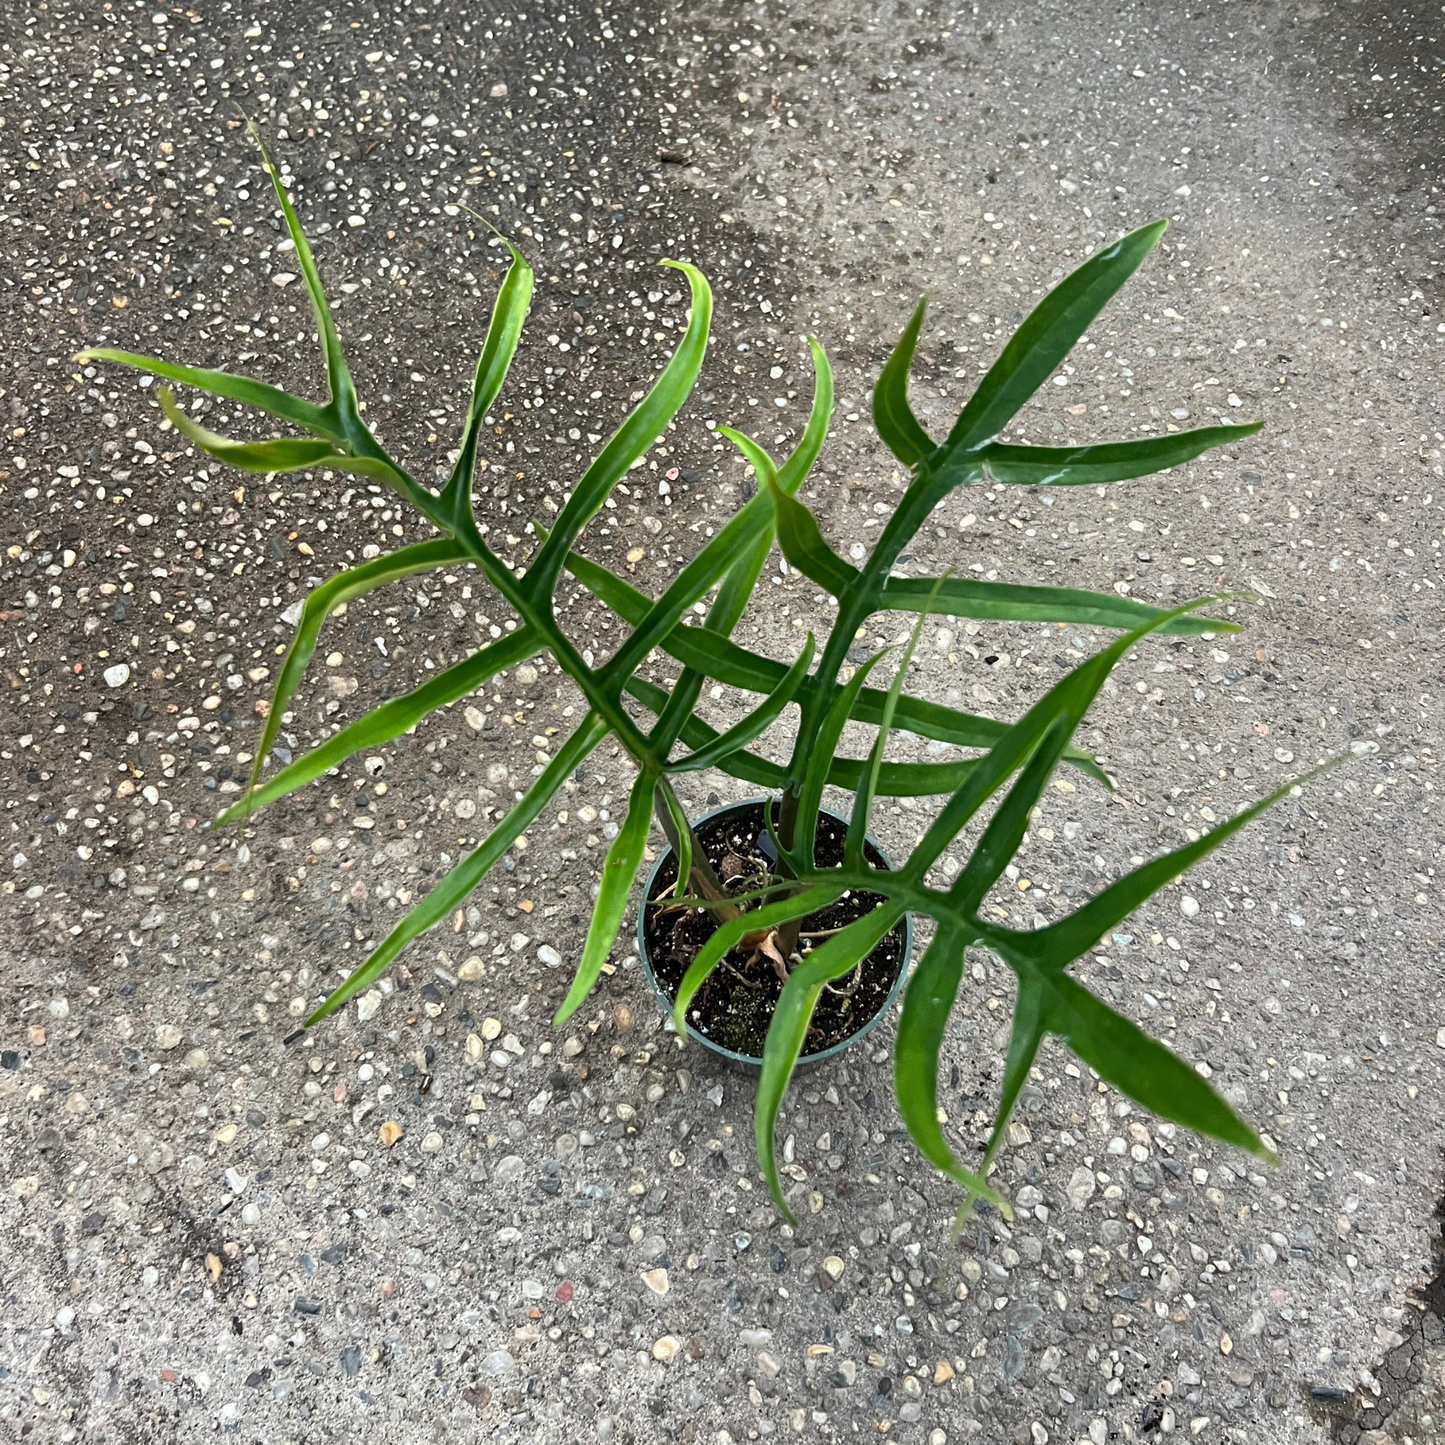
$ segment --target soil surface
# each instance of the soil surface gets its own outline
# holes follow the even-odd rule
[[[695,996],[688,1028],[735,1053],[759,1060],[784,978],[761,951],[732,949]],[[884,1008],[902,965],[908,929],[900,922],[848,977],[823,988],[800,1057],[819,1054],[855,1036]],[[763,885],[770,876],[771,841],[764,828],[762,802],[698,824],[694,832],[726,891],[739,894]],[[711,915],[701,910],[684,912],[653,906],[646,910],[645,939],[654,974],[673,1000],[687,969],[718,926]],[[799,954],[804,959],[823,938],[864,916],[886,901],[875,893],[848,891],[834,903],[802,920]],[[843,862],[848,825],[829,813],[819,813],[814,856],[819,867],[837,867]],[[676,884],[677,857],[669,851],[659,866],[649,897],[660,899]],[[865,856],[872,867],[885,866],[881,853],[870,843],[865,844]]]
[[[1434,1245],[1445,1112],[1438,780],[1444,412],[1440,201],[1442,18],[1438,5],[1225,3],[596,6],[171,6],[51,1],[0,6],[0,415],[3,936],[0,1023],[0,1437],[43,1441],[356,1440],[736,1444],[757,1439],[1056,1445],[1178,1438],[1214,1445],[1426,1445],[1445,1421]],[[483,450],[487,536],[512,564],[675,345],[687,298],[661,257],[696,259],[716,287],[715,335],[698,392],[583,545],[653,596],[747,493],[747,474],[707,424],[738,423],[784,454],[812,395],[804,331],[820,336],[839,373],[836,424],[806,497],[841,552],[867,548],[902,481],[867,422],[868,388],[922,290],[933,292],[912,395],[939,434],[1022,316],[1061,272],[1123,228],[1166,214],[1172,231],[1017,427],[1030,441],[1084,441],[1258,415],[1263,434],[1163,477],[1070,493],[978,491],[951,497],[900,567],[1112,589],[1152,601],[1237,589],[1241,637],[1150,642],[1126,661],[1081,734],[1120,780],[1114,794],[1061,775],[996,906],[1019,928],[1057,917],[1125,869],[1333,751],[1381,747],[1287,802],[1115,932],[1076,972],[1209,1075],[1284,1151],[1272,1172],[1142,1114],[1046,1043],[993,1178],[1016,1206],[951,1233],[959,1193],[917,1158],[892,1107],[889,1029],[797,1081],[778,1125],[795,1230],[768,1206],[751,1153],[751,1087],[669,1032],[627,945],[572,1027],[552,1028],[632,772],[604,745],[461,911],[410,950],[377,992],[289,1050],[281,1041],[514,800],[579,711],[546,657],[225,834],[205,826],[239,786],[299,597],[342,567],[425,534],[385,496],[317,470],[268,480],[213,468],[167,433],[146,378],[70,360],[84,345],[117,344],[323,394],[311,319],[241,114],[254,116],[292,180],[371,419],[420,477],[446,470],[502,261],[463,200],[526,246],[539,280],[527,333]],[[279,744],[291,756],[478,647],[514,619],[458,568],[360,601],[329,625]],[[1091,629],[934,624],[909,685],[934,700],[1010,717],[1103,639]],[[987,1137],[1007,1040],[1011,977],[979,951],[946,1036],[940,1104],[960,1154]],[[780,659],[828,623],[827,601],[772,559],[738,638]],[[577,645],[606,658],[621,627],[570,586],[560,608]],[[884,800],[874,830],[902,858],[932,816],[924,801]],[[754,790],[712,773],[681,789],[693,814]],[[219,404],[196,414],[210,429],[260,437],[260,423]],[[894,641],[913,619],[877,617],[857,656]],[[720,690],[703,705],[726,728],[752,703]],[[899,735],[898,760],[957,756]]]

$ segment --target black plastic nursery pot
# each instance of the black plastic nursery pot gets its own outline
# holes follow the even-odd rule
[[[783,983],[766,959],[749,968],[735,950],[714,973],[691,1003],[686,1033],[706,1050],[733,1065],[756,1072],[760,1067],[763,1039]],[[798,1064],[801,1068],[831,1058],[868,1034],[892,1007],[907,977],[912,947],[912,916],[905,914],[860,966],[854,978],[839,982],[838,991],[824,990]],[[637,927],[639,957],[649,982],[670,1016],[684,972],[715,926],[707,913],[663,909],[655,902],[675,884],[678,864],[670,847],[659,856],[648,875]],[[764,807],[777,807],[777,799],[757,798],[713,809],[694,822],[694,832],[720,878],[775,856],[764,823]],[[803,931],[824,933],[867,913],[879,897],[855,892],[804,921]],[[826,809],[820,809],[815,856],[821,866],[840,863],[849,821]],[[892,870],[891,861],[870,835],[864,851],[871,865]]]

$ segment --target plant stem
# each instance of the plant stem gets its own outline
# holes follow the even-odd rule
[[[691,850],[692,864],[687,890],[708,901],[704,905],[720,925],[742,916],[745,910],[729,900],[689,821],[687,825],[691,835]],[[671,793],[671,784],[663,777],[655,788],[654,813],[676,857],[681,859],[682,849],[672,813],[663,796],[664,789]],[[678,808],[679,816],[686,818],[685,810]]]

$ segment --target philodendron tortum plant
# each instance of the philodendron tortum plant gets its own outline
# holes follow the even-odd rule
[[[920,303],[880,376],[873,397],[873,423],[910,480],[867,557],[856,566],[834,552],[797,494],[823,446],[833,403],[832,375],[821,345],[811,341],[816,377],[812,414],[796,449],[780,466],[748,436],[722,428],[752,466],[760,488],[655,600],[573,549],[590,520],[687,399],[705,359],[713,298],[700,270],[674,261],[692,288],[689,325],[663,373],[581,476],[523,573],[511,569],[488,546],[474,517],[473,472],[482,422],[504,383],[530,301],[534,274],[514,246],[477,367],[457,460],[439,490],[417,481],[381,447],[363,419],[315,261],[283,185],[265,160],[314,308],[326,369],[329,399],[309,402],[261,382],[106,348],[81,358],[116,362],[238,402],[287,422],[297,434],[265,442],[232,441],[197,426],[164,387],[159,400],[173,426],[209,457],[258,473],[325,467],[388,486],[434,526],[438,536],[343,572],[310,592],[277,680],[246,793],[216,821],[239,823],[360,751],[382,746],[531,656],[547,651],[585,699],[586,713],[518,803],[305,1022],[312,1027],[370,986],[414,939],[453,913],[604,738],[616,739],[637,768],[625,816],[608,852],[585,945],[557,1023],[585,1001],[615,943],[655,820],[678,856],[680,906],[711,911],[718,926],[677,988],[675,1016],[680,1033],[698,989],[731,948],[780,958],[786,975],[766,1038],[756,1102],[757,1159],[785,1214],[774,1151],[774,1123],[822,988],[848,975],[907,911],[933,919],[935,931],[908,985],[896,1033],[897,1105],[918,1148],[945,1174],[1008,1211],[984,1179],[1043,1036],[1057,1034],[1101,1077],[1159,1115],[1269,1158],[1273,1152],[1200,1075],[1070,976],[1070,966],[1147,899],[1296,785],[1280,788],[1186,846],[1132,870],[1068,916],[1032,932],[1008,929],[988,903],[1054,770],[1068,767],[1103,789],[1110,781],[1071,739],[1115,664],[1147,635],[1237,631],[1236,623],[1199,616],[1206,599],[1164,611],[1109,593],[891,575],[897,558],[936,506],[954,489],[978,483],[1037,486],[1110,483],[1151,474],[1252,434],[1258,425],[1212,427],[1078,449],[1010,445],[995,440],[1161,238],[1163,220],[1119,237],[1061,282],[1016,330],[941,442],[925,431],[909,405],[907,375],[925,314]],[[517,629],[341,730],[307,754],[264,778],[265,759],[327,617],[342,603],[415,573],[471,565],[517,615]],[[911,696],[904,687],[917,631],[928,613],[984,619],[1090,624],[1119,630],[1119,638],[1069,672],[1011,725]],[[938,1056],[971,944],[991,949],[1017,976],[1017,996],[1001,1094],[986,1155],[977,1171],[961,1165],[938,1119]],[[762,885],[739,897],[722,889],[672,789],[674,775],[706,766],[773,790],[779,802],[769,827],[776,864]],[[819,647],[811,634],[795,659],[772,660],[732,640],[775,539],[788,563],[837,599],[831,629]],[[938,796],[943,802],[909,858],[890,872],[871,864],[862,844],[878,796]],[[609,660],[590,666],[558,623],[553,599],[566,569],[631,629]],[[916,613],[919,622],[900,658],[885,650],[852,668],[846,655],[866,618],[887,611]],[[842,864],[820,867],[813,851],[819,806],[829,785],[853,795]],[[809,947],[798,922],[851,890],[877,895],[880,906]],[[884,756],[893,727],[975,752],[963,762],[888,762]],[[719,733],[696,710],[706,681],[762,696],[741,721]],[[798,709],[793,754],[783,766],[748,749],[789,705]],[[669,689],[636,676],[655,648],[682,665]],[[877,729],[866,758],[837,755],[849,720]],[[968,863],[944,886],[934,866],[971,829]],[[684,618],[713,593],[700,626]]]

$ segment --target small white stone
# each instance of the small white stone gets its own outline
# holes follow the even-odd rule
[[[358,1020],[364,1023],[370,1021],[378,1012],[383,1001],[383,996],[379,989],[369,989],[358,1001],[357,1006]]]
[[[248,1202],[241,1211],[241,1219],[244,1226],[253,1227],[259,1223],[261,1218],[260,1206],[254,1202]]]
[[[563,961],[558,951],[549,945],[544,944],[537,949],[537,956],[539,961],[549,968],[559,967]]]
[[[1066,1192],[1072,1206],[1077,1211],[1082,1211],[1096,1191],[1097,1184],[1093,1171],[1081,1166],[1074,1170],[1066,1187]]]
[[[1200,906],[1197,900],[1191,896],[1185,895],[1180,899],[1180,911],[1183,916],[1191,918],[1197,916],[1200,910]]]
[[[103,680],[109,688],[118,688],[124,686],[130,679],[130,667],[124,663],[117,663],[106,668],[103,673]]]

